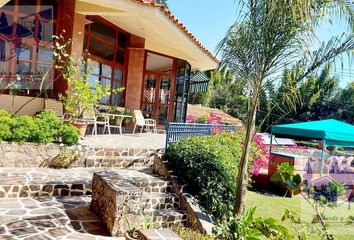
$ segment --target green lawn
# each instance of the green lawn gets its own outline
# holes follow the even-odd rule
[[[297,212],[304,221],[311,222],[314,215],[314,212],[309,204],[304,200],[300,197],[286,198],[275,196],[257,193],[256,192],[248,191],[246,197],[246,206],[249,207],[253,206],[257,207],[256,214],[260,216],[267,217],[272,217],[280,220],[286,208],[295,212]],[[354,224],[337,223],[335,224],[330,224],[329,227],[330,232],[334,234],[335,239],[346,240],[353,239],[354,233]],[[349,215],[354,215],[354,204],[352,204],[351,209],[348,209],[348,204],[344,204],[334,209],[326,209],[325,215],[328,217],[333,217],[334,215],[338,219],[342,218],[346,219]]]

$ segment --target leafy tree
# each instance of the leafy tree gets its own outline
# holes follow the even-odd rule
[[[168,8],[168,0],[157,0],[156,2],[163,5],[167,8]]]
[[[349,83],[347,87],[339,92],[338,97],[339,98],[332,99],[334,100],[330,103],[330,107],[336,109],[336,110],[332,115],[331,117],[343,120],[349,123],[354,124],[354,81],[350,83]]]
[[[325,64],[332,61],[339,55],[350,52],[354,47],[354,40],[353,35],[335,37],[326,43],[322,43],[317,51],[313,51],[308,47],[313,35],[313,28],[328,12],[327,10],[335,4],[342,3],[337,1],[327,1],[297,0],[293,1],[283,0],[242,0],[240,13],[241,19],[232,26],[219,46],[222,53],[223,64],[236,73],[246,83],[249,94],[249,101],[246,126],[246,135],[239,169],[236,180],[237,186],[234,208],[234,216],[242,212],[244,207],[244,199],[246,192],[248,161],[252,139],[255,131],[256,116],[260,101],[260,96],[266,85],[278,79],[282,69],[292,65],[303,66],[296,81],[299,82]]]
[[[335,77],[331,77],[331,69],[330,65],[326,65],[324,69],[319,74],[315,73],[311,74],[300,83],[297,82],[298,77],[301,70],[297,67],[290,70],[285,70],[283,76],[280,87],[275,92],[273,99],[268,99],[275,108],[271,109],[270,120],[263,128],[263,130],[269,129],[271,125],[276,124],[314,120],[318,120],[331,117],[336,110],[336,109],[332,107],[333,103],[332,103],[338,96],[338,79]]]

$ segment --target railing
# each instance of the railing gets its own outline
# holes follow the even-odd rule
[[[169,123],[167,124],[166,145],[166,149],[172,143],[178,142],[180,140],[189,137],[207,135],[212,135],[216,129],[221,131],[228,132],[235,131],[236,127],[235,126],[227,125],[218,125],[218,126],[210,124],[204,124],[182,123]]]

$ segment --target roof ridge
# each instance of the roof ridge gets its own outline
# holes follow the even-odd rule
[[[154,0],[128,0],[139,4],[150,6],[157,8],[177,26],[180,30],[184,32],[187,36],[191,40],[203,51],[216,62],[220,65],[220,62],[215,55],[208,50],[184,25],[182,22],[177,19],[171,11],[162,4],[156,3],[156,1]]]

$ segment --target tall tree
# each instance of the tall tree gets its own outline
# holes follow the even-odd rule
[[[167,8],[168,8],[168,0],[156,0],[156,2],[163,5]]]
[[[295,0],[291,1],[285,0],[242,0],[240,13],[241,19],[232,26],[224,39],[218,47],[222,52],[222,60],[224,65],[231,69],[248,84],[249,94],[249,105],[246,126],[246,133],[240,165],[236,180],[237,188],[235,196],[234,215],[241,213],[244,208],[244,199],[246,191],[248,160],[251,144],[255,129],[255,122],[260,96],[266,84],[274,82],[279,76],[284,68],[297,63],[304,67],[301,71],[297,80],[300,81],[326,63],[331,62],[337,56],[354,49],[354,36],[339,37],[331,39],[327,44],[323,43],[317,51],[311,51],[309,47],[314,25],[318,24],[325,11],[333,1],[321,0]]]

